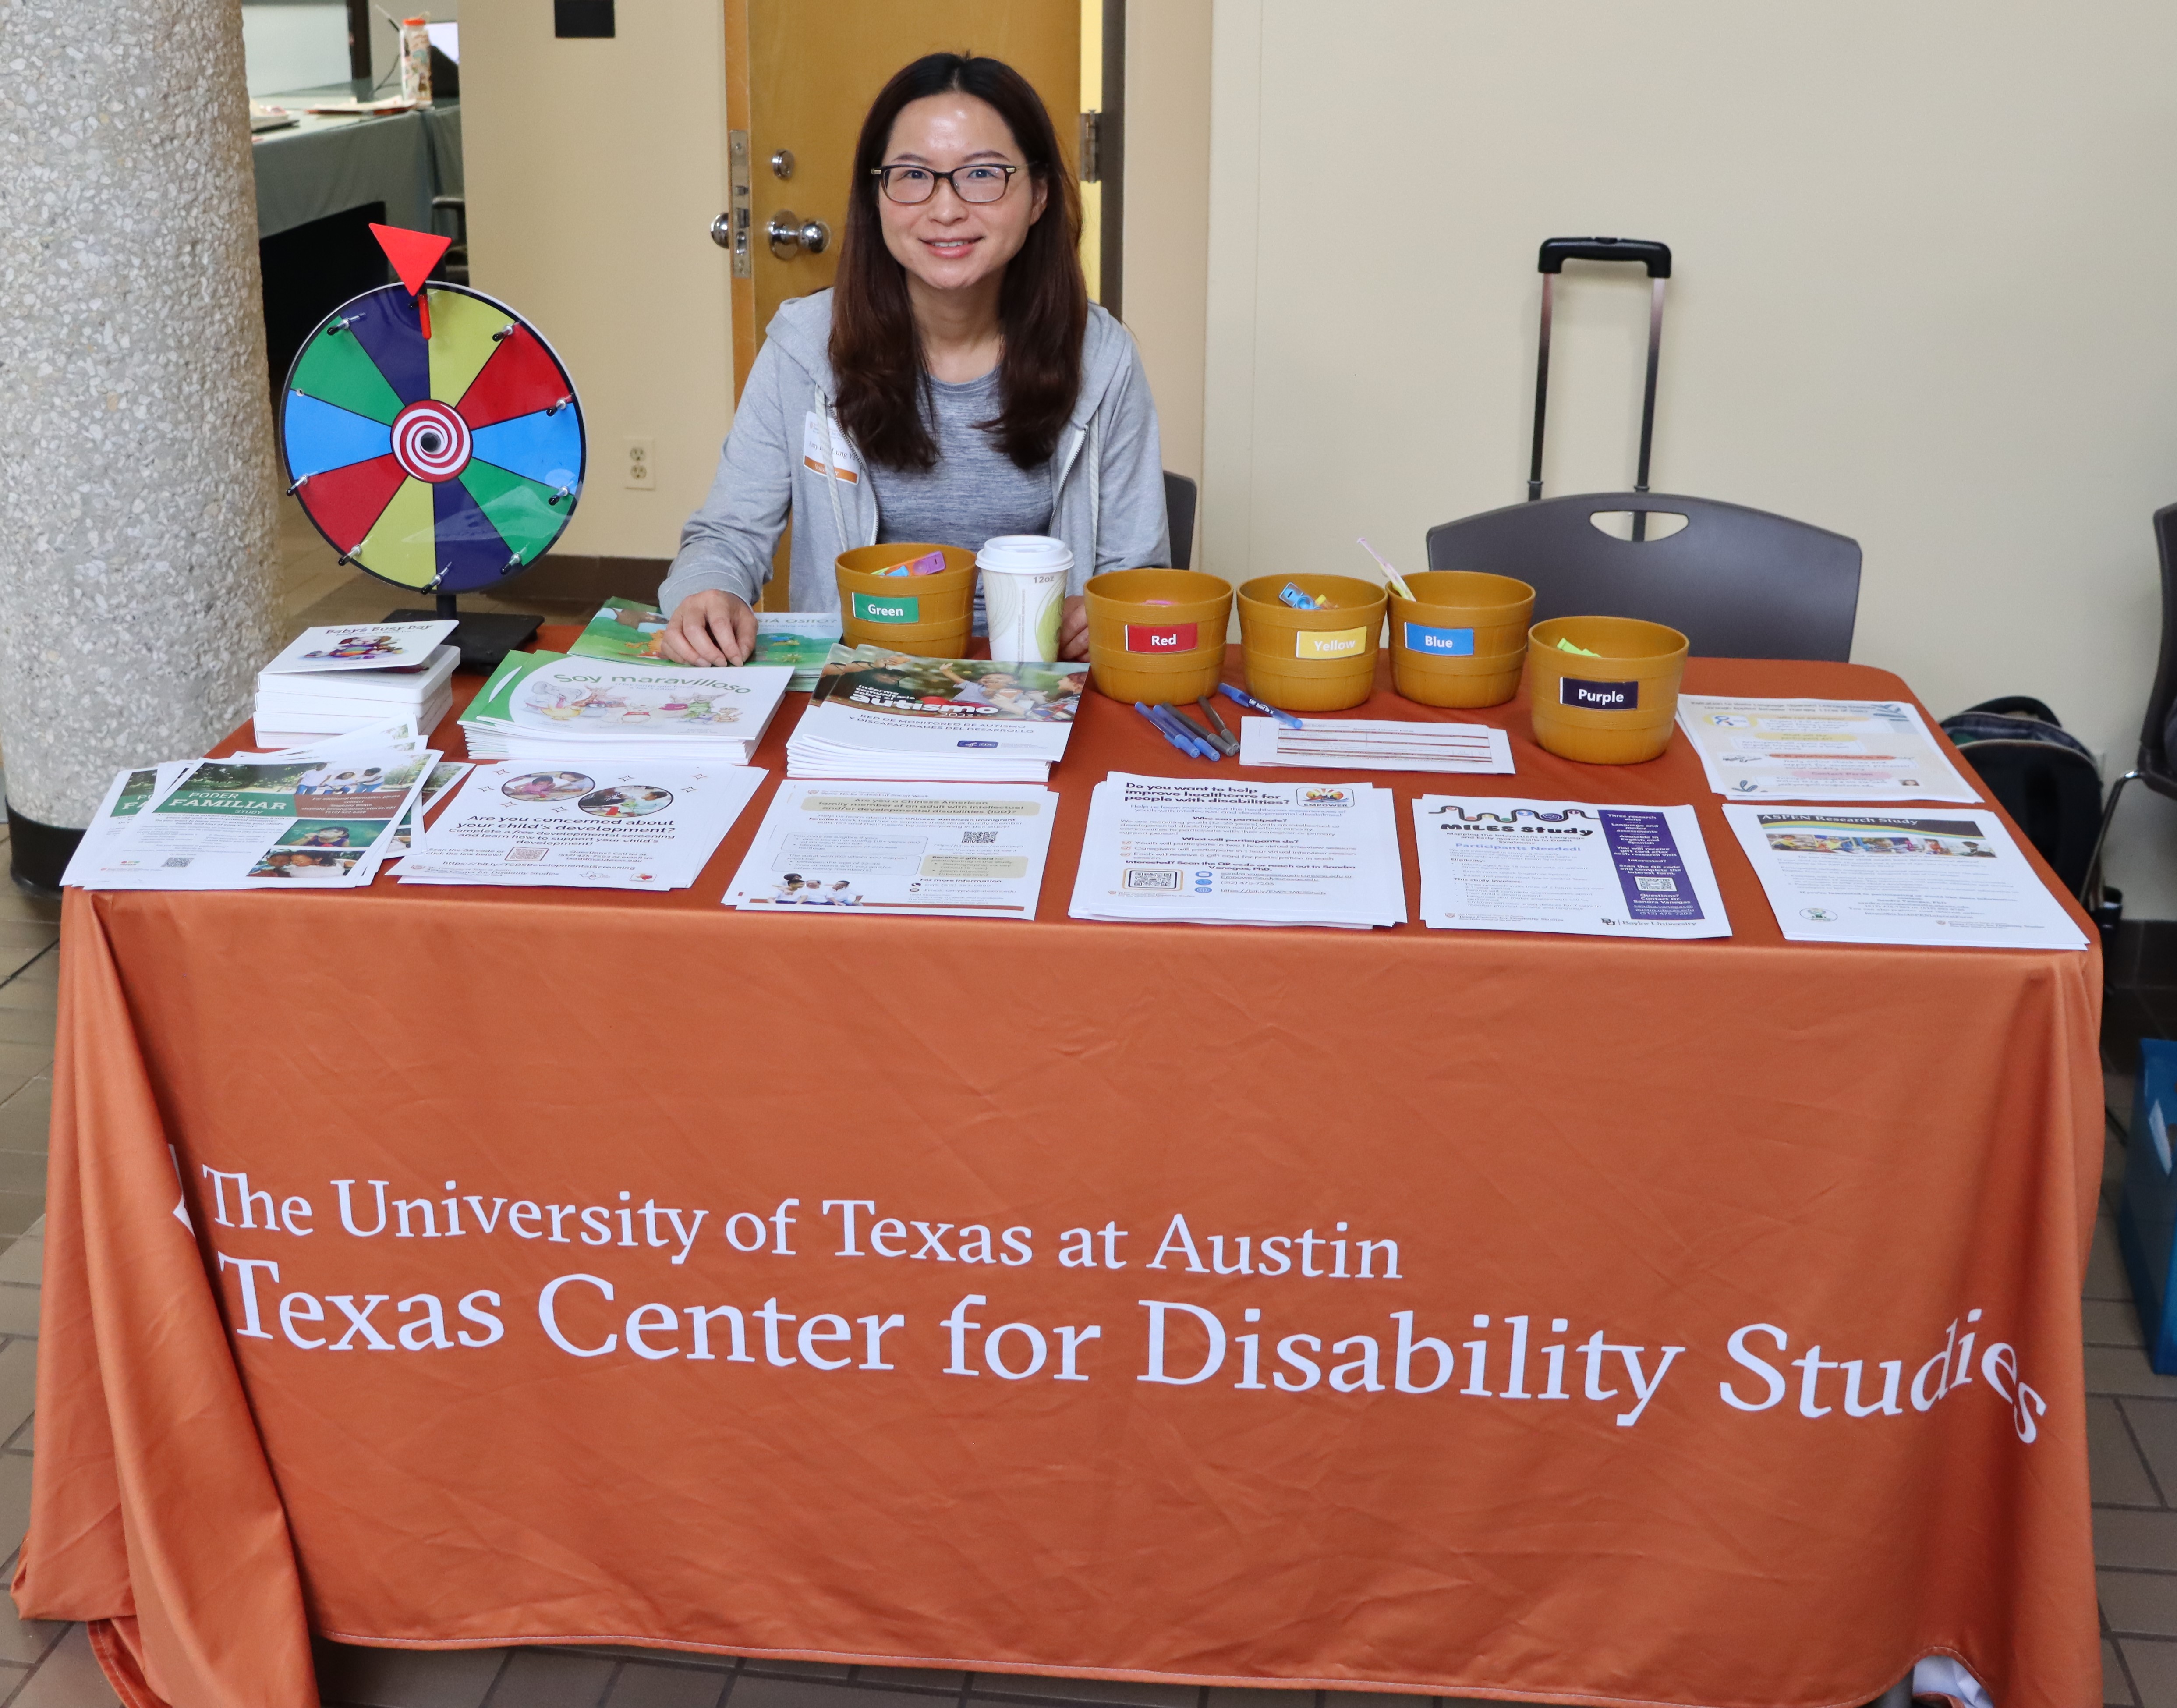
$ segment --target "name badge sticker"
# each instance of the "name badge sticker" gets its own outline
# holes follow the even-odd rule
[[[1560,704],[1611,712],[1634,709],[1640,705],[1640,681],[1597,681],[1567,677],[1560,678]]]
[[[856,591],[851,594],[851,615],[857,621],[877,624],[914,624],[919,621],[919,598],[870,594]]]
[[[1300,630],[1296,631],[1296,657],[1301,658],[1331,659],[1356,656],[1366,649],[1370,631],[1364,626],[1331,630]]]
[[[1404,625],[1405,646],[1408,651],[1432,656],[1472,657],[1476,652],[1473,629],[1435,627],[1409,621]]]
[[[808,469],[821,475],[828,473],[832,478],[850,484],[859,483],[860,472],[858,457],[842,434],[831,428],[826,418],[812,410],[805,414],[804,464]]]
[[[1166,625],[1127,624],[1125,630],[1125,650],[1130,652],[1187,653],[1198,649],[1198,625],[1189,623]]]

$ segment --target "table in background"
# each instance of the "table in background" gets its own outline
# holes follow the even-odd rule
[[[738,914],[717,904],[781,775],[792,701],[759,756],[773,774],[693,891],[669,895],[411,887],[325,894],[69,894],[66,910],[34,1517],[17,1591],[26,1614],[95,1621],[109,1665],[188,1703],[307,1700],[307,1624],[346,1644],[652,1643],[835,1662],[1743,1708],[1865,1702],[1929,1651],[1960,1656],[2006,1708],[2098,1700],[2078,1297],[2099,1165],[2098,954],[1787,945],[1685,743],[1646,767],[1574,767],[1533,745],[1520,701],[1479,715],[1512,731],[1515,778],[1391,776],[1412,896],[1411,798],[1423,792],[1696,804],[1736,935],[1713,941],[1094,925],[1065,918],[1091,785],[1111,769],[1202,776],[1127,709],[1091,696],[1074,733],[1038,923]],[[1692,690],[1891,698],[1903,685],[1867,667],[1694,659]],[[1403,1334],[1454,1348],[1458,1378],[1427,1394],[1397,1386]],[[1165,1306],[1165,1375],[1192,1376],[1220,1323],[1225,1361],[1201,1383],[1149,1382],[1148,1301]],[[1871,1407],[1897,1365],[1897,1414],[1847,1415],[1846,1372]],[[1326,1276],[1268,1274],[1271,1238]],[[708,1212],[685,1260],[667,1209]],[[858,1256],[841,1255],[842,1200],[859,1204]],[[1361,716],[1436,716],[1383,693]],[[344,1297],[389,1345],[347,1329]]]
[[[259,239],[356,208],[381,203],[388,225],[430,231],[433,197],[463,194],[460,102],[453,100],[387,117],[358,117],[309,114],[303,109],[312,101],[350,98],[346,85],[326,90],[262,96],[263,104],[282,106],[297,116],[297,125],[260,134],[253,139]]]

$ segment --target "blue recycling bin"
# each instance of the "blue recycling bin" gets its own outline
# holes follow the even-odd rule
[[[2129,1274],[2152,1367],[2158,1373],[2177,1374],[2177,1159],[2173,1159],[2173,1143],[2177,1143],[2177,1040],[2142,1040],[2142,1064],[2129,1134],[2127,1163],[2118,1218],[2120,1250]]]

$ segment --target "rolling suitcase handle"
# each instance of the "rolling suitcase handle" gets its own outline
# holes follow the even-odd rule
[[[1554,282],[1567,259],[1642,264],[1652,284],[1642,423],[1634,491],[1645,494],[1648,489],[1665,287],[1672,269],[1669,246],[1650,240],[1599,237],[1551,238],[1541,243],[1538,258],[1542,288],[1532,453],[1527,496],[1529,502],[1541,498],[1547,393]],[[1635,540],[1645,538],[1645,513],[1635,513],[1633,533]]]

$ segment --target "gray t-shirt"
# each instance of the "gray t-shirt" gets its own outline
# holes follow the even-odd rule
[[[1000,408],[997,369],[977,379],[962,384],[930,381],[933,410],[931,426],[939,458],[927,472],[872,466],[870,474],[879,510],[878,542],[929,542],[978,551],[986,540],[1002,534],[1048,534],[1055,505],[1050,463],[1023,471],[999,448],[995,434],[979,430],[974,423],[996,418]],[[985,632],[981,589],[977,587],[975,633]]]

